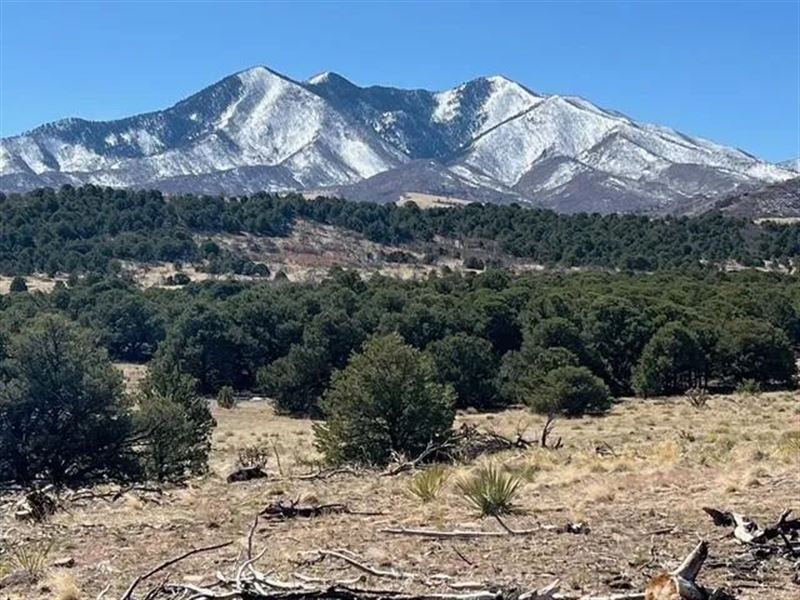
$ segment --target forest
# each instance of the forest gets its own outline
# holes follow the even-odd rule
[[[794,373],[793,347],[800,343],[800,286],[793,276],[757,272],[688,274],[667,271],[649,276],[603,273],[514,275],[492,268],[480,274],[433,275],[424,281],[403,281],[381,276],[364,281],[357,272],[334,269],[322,284],[229,281],[193,283],[179,289],[141,289],[125,278],[94,276],[59,284],[51,294],[19,292],[0,297],[0,316],[5,337],[25,329],[30,319],[41,313],[58,313],[86,328],[114,360],[165,363],[194,378],[203,394],[215,394],[223,387],[267,392],[288,412],[312,415],[333,371],[341,368],[370,336],[397,332],[407,344],[430,354],[441,378],[454,385],[460,407],[490,408],[524,400],[525,390],[554,367],[580,367],[601,380],[614,395],[679,393],[693,387],[734,387],[749,379],[765,387],[790,386]]]
[[[5,272],[70,271],[48,294],[29,290],[20,274],[0,300],[0,480],[28,481],[44,478],[58,483],[109,478],[177,479],[205,470],[213,425],[206,398],[216,396],[219,407],[233,404],[237,395],[266,396],[283,415],[326,419],[316,430],[317,446],[331,462],[384,463],[396,452],[419,453],[432,438],[448,435],[456,409],[487,412],[521,404],[539,413],[569,417],[607,413],[623,396],[655,397],[684,394],[700,404],[709,392],[793,389],[796,383],[795,349],[800,343],[800,286],[795,275],[754,269],[732,272],[713,267],[714,261],[795,260],[798,227],[761,227],[717,216],[653,221],[636,217],[565,216],[513,207],[476,206],[427,210],[263,194],[231,200],[185,196],[166,199],[157,192],[133,192],[86,186],[0,199],[0,264]],[[553,264],[606,267],[575,272],[559,270],[523,275],[490,266],[475,272],[432,271],[424,280],[404,280],[332,267],[323,282],[299,283],[280,278],[260,280],[177,281],[168,288],[142,288],[128,274],[112,267],[115,260],[204,260],[223,269],[236,260],[196,233],[248,231],[271,236],[285,236],[298,218],[358,231],[373,240],[398,243],[446,236],[488,240],[502,245],[508,252]],[[148,377],[136,392],[126,392],[111,361],[148,364]]]
[[[262,193],[238,198],[205,197],[189,195],[166,197],[157,191],[132,191],[87,185],[79,188],[42,189],[22,195],[0,195],[0,272],[10,275],[37,273],[112,272],[119,261],[151,262],[156,261],[203,263],[207,271],[266,275],[264,266],[223,250],[203,237],[218,233],[287,236],[298,218],[356,232],[375,242],[396,244],[433,241],[440,238],[496,243],[503,252],[553,267],[591,267],[640,271],[676,268],[718,267],[731,262],[747,266],[787,265],[800,254],[800,225],[756,224],[715,214],[692,217],[652,219],[638,216],[585,214],[561,215],[551,211],[509,206],[471,204],[465,207],[422,210],[412,204],[401,206],[351,202],[336,198],[307,199],[295,194],[282,195]]]

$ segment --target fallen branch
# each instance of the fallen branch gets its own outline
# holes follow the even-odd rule
[[[351,509],[348,505],[340,503],[336,503],[317,505],[301,505],[296,500],[289,503],[279,500],[268,505],[258,514],[268,519],[289,519],[298,517],[307,518],[311,518],[329,514],[349,514],[367,516],[379,516],[384,513],[375,511],[356,511]]]
[[[558,533],[569,533],[580,534],[589,533],[589,529],[584,523],[568,523],[561,526],[551,525],[542,525],[535,528],[518,530],[510,528],[499,516],[494,516],[503,529],[500,531],[456,530],[441,530],[421,528],[392,527],[381,529],[379,532],[396,535],[405,535],[438,539],[464,539],[489,537],[530,536],[539,534],[546,531]]]
[[[323,480],[331,478],[338,475],[346,474],[359,476],[364,472],[351,467],[340,467],[342,468],[328,469],[322,469],[316,472],[295,476],[294,479],[301,480],[316,480],[318,479]]]
[[[793,547],[789,539],[797,536],[800,531],[800,519],[789,519],[792,513],[790,509],[784,510],[776,522],[772,525],[762,528],[752,519],[737,512],[721,510],[709,507],[702,508],[711,518],[716,526],[733,527],[733,534],[736,539],[745,544],[764,544],[773,539],[780,537],[791,554],[795,555],[796,551]]]
[[[135,578],[131,583],[125,593],[121,596],[120,600],[129,600],[137,586],[157,573],[187,558],[196,554],[212,551],[226,547],[233,543],[229,541],[222,543],[213,545],[190,550],[179,556],[168,560],[161,563],[146,573]]]

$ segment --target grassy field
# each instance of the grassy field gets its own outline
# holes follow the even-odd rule
[[[0,576],[17,568],[19,553],[42,554],[38,584],[17,583],[0,588],[0,600],[93,599],[109,583],[109,597],[118,598],[133,577],[165,559],[194,547],[233,539],[233,547],[185,560],[173,570],[172,581],[208,582],[241,551],[255,514],[275,499],[346,503],[352,510],[382,513],[371,516],[344,514],[259,523],[253,544],[269,548],[259,563],[260,570],[284,577],[353,578],[360,573],[341,561],[314,553],[319,550],[348,550],[368,564],[405,572],[449,575],[468,581],[543,585],[560,577],[565,592],[594,593],[642,589],[651,575],[673,567],[701,537],[711,542],[711,558],[701,574],[701,584],[729,586],[740,598],[781,600],[798,597],[792,564],[782,557],[761,561],[757,569],[736,568],[744,550],[724,528],[716,528],[700,508],[710,506],[734,509],[771,523],[784,508],[797,508],[800,492],[800,397],[786,393],[754,397],[714,396],[704,408],[696,408],[680,397],[663,401],[623,400],[605,417],[557,421],[554,435],[564,440],[559,450],[531,449],[504,452],[471,464],[447,467],[449,476],[438,498],[426,504],[409,492],[410,472],[393,477],[344,474],[320,481],[297,478],[319,468],[311,422],[276,416],[266,401],[248,401],[231,410],[214,410],[217,420],[210,476],[160,494],[130,492],[114,502],[102,499],[74,502],[42,526],[15,521],[6,510],[0,520],[0,543],[10,550],[0,557]],[[544,528],[537,536],[452,540],[433,540],[382,533],[382,529],[393,526],[496,530],[500,527],[493,519],[482,519],[457,490],[457,481],[488,460],[523,479],[515,501],[516,512],[504,520],[516,529],[581,522],[591,528],[588,534],[559,533]],[[459,415],[459,420],[510,435],[527,428],[527,437],[536,438],[544,420],[519,408],[500,413]],[[234,467],[240,448],[259,444],[269,452],[268,479],[228,485],[224,478]],[[413,590],[420,587],[413,579],[366,579],[365,585]],[[51,566],[63,558],[75,559],[70,568]]]

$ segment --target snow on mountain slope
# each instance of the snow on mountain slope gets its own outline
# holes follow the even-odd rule
[[[300,83],[264,67],[254,67],[226,78],[164,110],[103,123],[71,118],[43,126],[25,134],[0,140],[0,190],[21,191],[42,185],[93,183],[118,186],[161,187],[164,191],[238,194],[261,190],[334,189],[361,199],[389,199],[404,193],[463,194],[474,201],[515,201],[567,211],[667,213],[694,204],[697,196],[716,198],[788,179],[797,174],[784,166],[769,164],[738,150],[679,133],[666,127],[640,123],[576,97],[538,94],[502,76],[479,78],[445,91],[407,90],[381,86],[361,87],[334,73],[324,73]]]
[[[795,158],[778,163],[778,166],[787,169],[797,172],[800,172],[800,158]]]
[[[26,135],[0,141],[3,175],[31,171],[37,174],[53,171],[76,173],[81,180],[118,185],[141,185],[166,178],[209,173],[251,166],[274,166],[286,164],[301,185],[312,185],[354,182],[395,166],[406,160],[404,155],[361,126],[346,119],[321,98],[298,84],[263,67],[257,67],[234,75],[162,112],[105,123],[69,120],[39,128]]]

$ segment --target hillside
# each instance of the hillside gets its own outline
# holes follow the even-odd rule
[[[130,191],[90,186],[75,188],[67,186],[57,191],[42,190],[23,195],[0,196],[0,274],[114,272],[123,264],[180,263],[208,273],[268,277],[282,269],[276,250],[301,222],[333,229],[296,246],[303,253],[318,253],[314,267],[321,270],[335,263],[362,268],[383,268],[388,263],[429,266],[473,265],[477,267],[524,264],[560,269],[577,267],[647,271],[680,267],[726,268],[732,264],[756,267],[791,268],[800,252],[800,225],[788,225],[779,229],[713,214],[690,218],[662,219],[617,215],[562,215],[552,211],[490,204],[421,209],[413,203],[381,205],[321,197],[309,200],[299,195],[261,194],[233,199],[187,195],[167,197],[156,191]],[[318,243],[327,237],[338,238],[338,259]]]
[[[767,218],[795,218],[800,217],[800,177],[786,181],[772,184],[753,191],[734,195],[719,201],[715,204],[714,209],[731,216],[762,219]]]
[[[674,212],[675,206],[699,196],[714,198],[791,178],[794,172],[745,153],[663,127],[640,122],[577,97],[541,94],[502,76],[482,77],[441,92],[375,86],[359,87],[338,74],[328,73],[300,82],[264,67],[255,67],[230,76],[164,110],[109,122],[96,122],[73,118],[46,124],[24,134],[0,140],[0,190],[25,191],[38,187],[88,183],[126,187],[152,187],[171,193],[249,194],[261,191],[326,190],[359,200],[396,201],[405,193],[441,195],[485,202],[517,202],[564,212],[583,212],[660,214]]]

